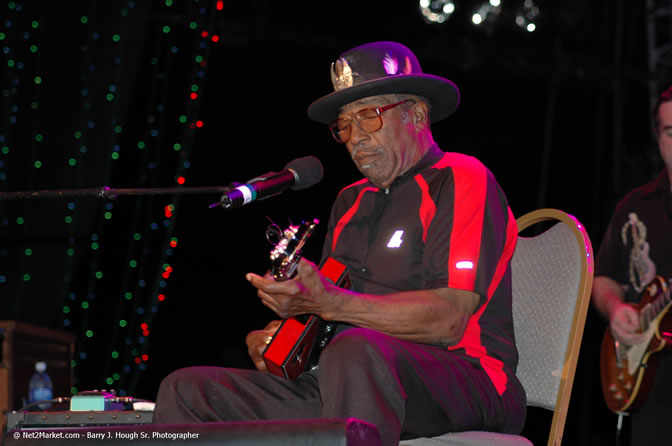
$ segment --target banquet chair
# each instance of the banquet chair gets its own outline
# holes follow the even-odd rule
[[[513,313],[515,338],[519,354],[517,375],[526,391],[528,406],[539,407],[553,412],[548,441],[548,446],[560,446],[563,434],[591,291],[593,276],[593,255],[591,243],[585,228],[575,217],[556,209],[540,209],[524,215],[517,219],[519,238],[512,260]],[[437,437],[402,440],[401,446],[438,446],[442,445],[481,446],[491,445],[532,446],[531,442],[524,436],[478,431],[443,434]],[[527,235],[530,230],[541,227],[543,232]]]

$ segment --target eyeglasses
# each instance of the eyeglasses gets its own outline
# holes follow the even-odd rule
[[[413,100],[408,99],[382,107],[369,108],[358,111],[354,116],[354,119],[350,118],[339,118],[332,122],[329,126],[331,133],[337,142],[342,143],[347,143],[351,136],[351,130],[353,122],[363,131],[370,133],[376,132],[382,128],[383,124],[382,117],[382,113],[388,110]]]

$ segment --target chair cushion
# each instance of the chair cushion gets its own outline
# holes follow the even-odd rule
[[[470,431],[468,432],[450,433],[438,437],[426,438],[419,438],[400,442],[400,446],[438,446],[443,445],[466,446],[534,446],[531,442],[525,438],[520,436],[480,431]]]

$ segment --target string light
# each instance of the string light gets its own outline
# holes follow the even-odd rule
[[[80,40],[70,48],[73,64],[60,72],[74,73],[72,86],[59,84],[58,73],[39,69],[46,66],[46,54],[58,54],[48,36],[42,33],[49,16],[31,3],[9,2],[0,33],[0,64],[5,67],[0,86],[2,116],[9,118],[0,123],[0,190],[7,191],[13,178],[34,188],[66,169],[71,188],[83,187],[91,179],[113,185],[129,162],[139,159],[144,172],[139,175],[138,187],[153,186],[154,178],[172,178],[179,186],[186,183],[194,131],[205,124],[198,116],[210,47],[221,42],[221,32],[212,28],[212,15],[224,9],[221,1],[206,5],[201,0],[178,2],[167,0],[151,4],[153,9],[170,8],[170,15],[181,20],[152,24],[146,31],[154,45],[146,59],[131,60],[127,45],[138,40],[134,34],[135,1],[124,2],[116,15],[101,14],[94,5],[84,4],[71,12],[64,25],[72,28]],[[62,278],[54,300],[62,328],[78,333],[76,359],[71,362],[75,378],[74,393],[83,388],[100,388],[103,383],[117,389],[119,394],[132,393],[139,373],[147,368],[153,318],[168,294],[174,267],[167,261],[179,244],[173,232],[180,199],[172,197],[132,209],[108,199],[94,205],[76,199],[56,204],[48,218],[54,218],[53,230],[64,235],[61,256]],[[0,247],[0,292],[20,298],[45,281],[47,272],[39,269],[37,259],[53,254],[25,236],[42,224],[43,215],[27,202],[14,205],[0,221],[2,231],[28,241],[18,248]],[[123,68],[125,63],[136,63],[152,87],[145,90],[152,93],[135,111],[147,104],[144,128],[126,118],[127,101],[132,92]],[[180,85],[181,93],[175,95],[175,82],[165,74],[169,66],[188,61],[191,77]],[[62,108],[73,107],[76,113],[62,113],[60,129],[47,122],[49,108],[62,98]],[[178,110],[164,105],[166,98],[185,95],[191,99]],[[127,246],[126,260],[110,265],[120,246]],[[200,38],[196,47],[187,47],[185,32]],[[63,147],[62,153],[47,152],[51,147]],[[105,311],[117,295],[112,312]],[[151,203],[139,197],[137,203]]]
[[[455,11],[456,7],[455,3],[451,0],[420,0],[419,3],[420,12],[426,22],[432,24],[440,24],[446,22],[452,15]]]

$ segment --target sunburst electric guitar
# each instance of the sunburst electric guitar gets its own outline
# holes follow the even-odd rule
[[[300,315],[283,321],[263,352],[263,358],[268,371],[273,374],[289,379],[293,379],[305,371],[314,368],[317,364],[320,352],[333,337],[335,324],[326,322],[315,315]],[[295,276],[302,249],[318,223],[316,219],[312,221],[305,221],[298,225],[291,225],[283,231],[270,229],[275,225],[270,226],[266,236],[270,241],[269,230],[277,240],[272,240],[275,246],[271,253],[271,274],[275,281],[283,281],[291,279]],[[321,273],[338,286],[347,289],[350,284],[349,275],[344,265],[329,257],[320,267]]]
[[[601,380],[603,395],[608,408],[615,413],[630,413],[636,411],[646,399],[654,381],[657,365],[663,352],[669,352],[672,344],[672,319],[668,314],[672,305],[670,289],[670,283],[661,277],[657,277],[646,286],[639,304],[633,306],[639,313],[641,330],[647,339],[639,345],[626,346],[615,340],[609,328],[605,331],[601,351]]]

